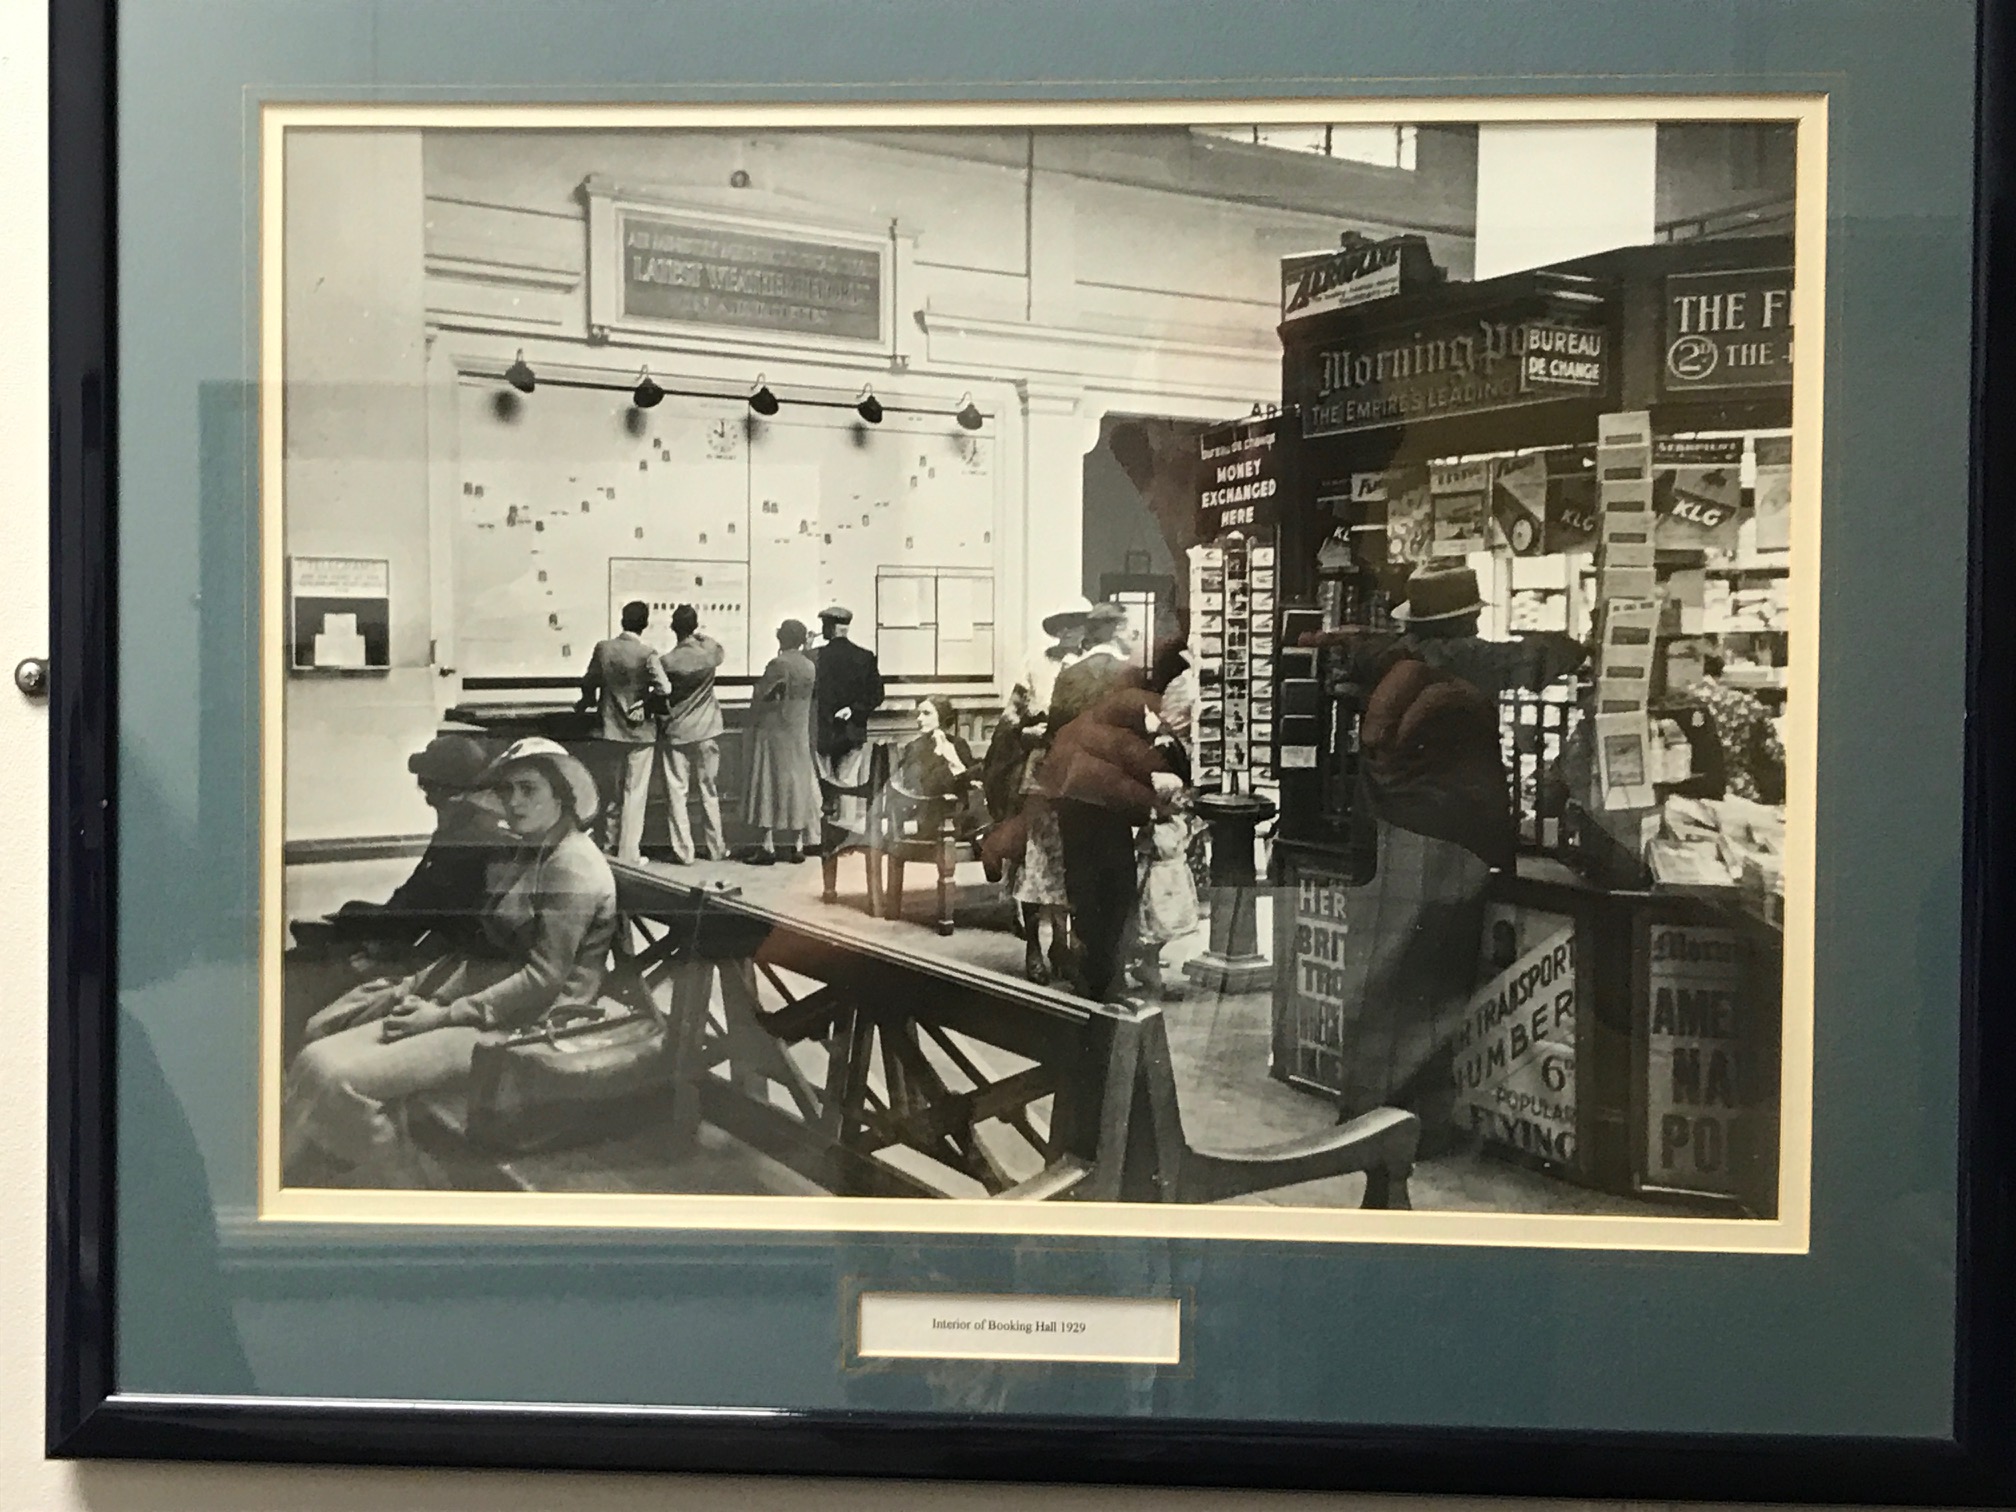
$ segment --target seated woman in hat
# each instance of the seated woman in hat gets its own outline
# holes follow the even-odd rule
[[[600,809],[594,782],[583,765],[554,741],[531,737],[508,748],[486,772],[483,784],[498,791],[517,849],[494,873],[492,891],[480,917],[481,944],[445,955],[402,980],[366,982],[308,1020],[305,1045],[289,1067],[283,1098],[283,1156],[294,1171],[305,1156],[319,1155],[350,1171],[352,1184],[400,1184],[401,1139],[396,1104],[417,1093],[454,1085],[467,1077],[480,1035],[534,1023],[554,1007],[593,1004],[599,994],[617,922],[614,880],[606,860],[586,832]]]

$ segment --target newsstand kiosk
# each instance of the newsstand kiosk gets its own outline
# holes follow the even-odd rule
[[[1371,928],[1381,890],[1376,829],[1356,797],[1356,687],[1349,658],[1304,643],[1314,630],[1389,631],[1409,573],[1429,558],[1464,558],[1484,585],[1486,637],[1554,629],[1592,644],[1583,673],[1501,702],[1501,741],[1522,843],[1516,868],[1491,874],[1477,942],[1473,992],[1443,1011],[1452,1121],[1495,1151],[1598,1188],[1757,1217],[1776,1214],[1778,1161],[1783,795],[1737,779],[1700,690],[1711,657],[1768,712],[1782,710],[1788,561],[1792,247],[1787,238],[1748,238],[1627,249],[1478,283],[1439,283],[1283,321],[1284,413],[1217,438],[1277,477],[1262,530],[1244,541],[1247,608],[1264,552],[1272,641],[1248,618],[1249,680],[1271,653],[1271,696],[1241,690],[1247,713],[1206,744],[1207,775],[1264,747],[1280,810],[1273,846],[1276,1076],[1325,1093],[1341,1087],[1364,1008],[1352,934]],[[1230,589],[1223,550],[1200,558],[1193,606]]]

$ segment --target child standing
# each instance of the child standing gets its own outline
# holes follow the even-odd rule
[[[1190,767],[1179,721],[1186,724],[1190,701],[1184,698],[1179,676],[1164,693],[1162,717],[1150,712],[1146,718],[1147,734],[1172,771],[1156,773],[1153,781],[1156,803],[1137,839],[1139,895],[1135,925],[1135,949],[1127,970],[1137,984],[1168,1002],[1181,1001],[1186,994],[1182,986],[1165,980],[1160,960],[1164,947],[1193,933],[1200,925],[1198,895],[1188,858],[1195,819],[1183,775]]]
[[[1181,1001],[1186,994],[1182,985],[1165,980],[1160,959],[1165,946],[1191,934],[1200,926],[1198,896],[1187,858],[1193,818],[1187,793],[1179,788],[1159,807],[1141,831],[1137,845],[1140,885],[1136,934],[1137,952],[1128,970],[1138,984],[1169,1002]]]

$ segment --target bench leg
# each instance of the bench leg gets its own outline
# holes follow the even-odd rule
[[[670,1018],[673,1087],[670,1138],[674,1149],[683,1154],[694,1146],[701,1120],[702,1085],[709,1074],[705,1059],[705,1043],[715,982],[715,964],[695,957],[687,957],[673,967]]]
[[[1380,1165],[1368,1170],[1366,1190],[1361,1208],[1373,1210],[1411,1210],[1411,1200],[1408,1188],[1408,1172]]]
[[[899,855],[891,854],[886,857],[887,877],[882,916],[890,920],[899,920],[902,915],[902,903],[905,875],[905,862]],[[886,859],[874,852],[869,852],[869,863],[872,869]]]
[[[1368,1209],[1412,1210],[1409,1182],[1418,1149],[1419,1121],[1411,1119],[1396,1125],[1382,1138],[1378,1161],[1366,1168],[1367,1184],[1361,1207]]]
[[[823,848],[820,857],[822,877],[822,889],[821,902],[828,904],[837,903],[838,854],[830,848]]]

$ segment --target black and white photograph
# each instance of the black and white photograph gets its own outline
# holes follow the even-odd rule
[[[1542,102],[822,109],[266,106],[259,225],[265,928],[261,1214],[279,1219],[1107,1234],[1804,1251],[1810,1157],[1824,121],[1794,98],[1573,107]]]

